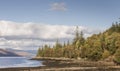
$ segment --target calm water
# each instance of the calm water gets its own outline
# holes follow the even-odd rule
[[[29,60],[28,58],[22,57],[0,57],[0,68],[4,68],[15,67],[30,67],[43,66],[42,63],[42,61]]]

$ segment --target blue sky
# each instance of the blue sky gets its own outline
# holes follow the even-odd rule
[[[112,22],[117,21],[119,17],[120,13],[120,0],[0,0],[0,20],[5,20],[19,22],[34,22],[38,23],[38,22],[42,23],[51,24],[70,25],[77,25],[90,27],[99,28],[105,28],[110,26]],[[56,9],[52,9],[53,6],[59,6],[65,8],[65,11],[64,9],[62,10]],[[53,5],[56,3],[57,3],[57,5]]]

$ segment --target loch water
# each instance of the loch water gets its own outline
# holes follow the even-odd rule
[[[32,67],[43,66],[42,63],[42,61],[30,60],[29,58],[23,57],[0,57],[0,68],[6,68],[19,67]]]

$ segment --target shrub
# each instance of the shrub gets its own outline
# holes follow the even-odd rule
[[[120,48],[118,48],[114,56],[114,61],[115,63],[120,65]]]

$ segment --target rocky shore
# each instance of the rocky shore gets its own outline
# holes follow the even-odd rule
[[[0,69],[0,71],[120,71],[120,66],[116,66],[113,62],[97,61],[97,62],[88,61],[84,61],[72,59],[60,58],[34,58],[31,60],[41,60],[43,61],[43,65],[45,66],[35,67],[28,67],[14,68],[4,68]]]

